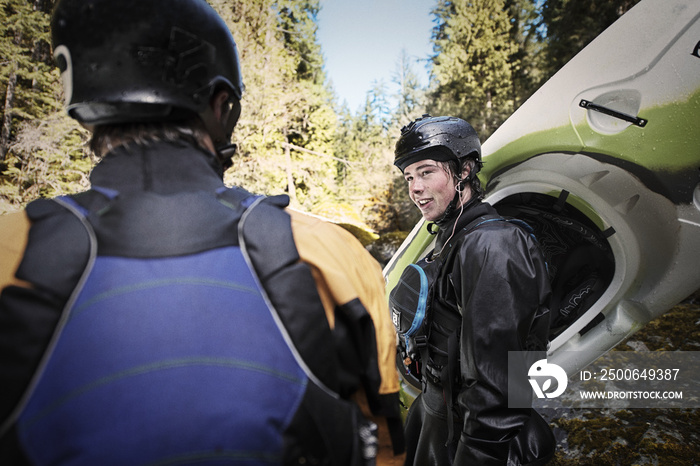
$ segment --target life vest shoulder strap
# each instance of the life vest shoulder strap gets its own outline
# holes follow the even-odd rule
[[[334,339],[311,271],[307,265],[301,261],[293,236],[290,216],[284,210],[288,202],[288,196],[261,197],[243,199],[241,203],[248,204],[239,224],[239,241],[260,281],[270,305],[274,308],[296,349],[314,376],[325,386],[334,392],[338,392],[337,361],[336,355],[331,351],[319,351],[319,348],[335,348]]]

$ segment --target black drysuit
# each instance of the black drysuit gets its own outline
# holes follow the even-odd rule
[[[407,466],[545,464],[554,454],[555,441],[549,426],[533,408],[508,408],[508,351],[539,351],[543,357],[546,347],[549,318],[548,302],[551,292],[545,261],[534,238],[524,229],[513,223],[502,221],[489,221],[473,229],[473,222],[480,217],[494,217],[498,215],[492,206],[478,202],[470,203],[458,219],[452,219],[439,227],[435,251],[440,251],[445,243],[450,241],[440,256],[445,259],[436,284],[431,310],[433,314],[428,347],[429,363],[422,361],[423,391],[410,408],[406,424]],[[452,331],[455,350],[458,354],[457,374],[451,387],[429,374],[438,374],[450,359],[434,347],[449,351],[438,339],[440,332],[448,334]],[[521,377],[511,383],[510,390],[529,394],[533,393],[526,376],[529,367],[520,367]],[[454,235],[450,240],[455,221],[459,222]],[[445,329],[445,322],[451,322],[455,328]],[[448,428],[449,418],[453,419],[453,429]],[[446,445],[451,432],[452,440]]]

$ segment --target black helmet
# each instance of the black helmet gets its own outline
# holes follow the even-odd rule
[[[396,144],[394,164],[403,172],[406,167],[417,161],[424,159],[431,159],[440,161],[455,160],[460,161],[466,157],[477,160],[476,169],[481,167],[481,145],[477,133],[469,123],[459,118],[446,116],[436,117],[425,115],[402,128],[401,135]]]
[[[157,121],[182,118],[201,113],[209,106],[210,97],[221,88],[240,100],[243,88],[236,45],[227,26],[205,0],[59,0],[54,11],[51,24],[54,53],[63,77],[67,109],[70,116],[87,125]]]

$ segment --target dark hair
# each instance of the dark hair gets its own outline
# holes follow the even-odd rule
[[[471,188],[472,196],[480,199],[483,198],[484,193],[479,179],[477,174],[481,167],[478,161],[473,158],[465,158],[460,160],[452,159],[442,162],[438,162],[450,173],[456,184],[466,180],[466,184]],[[462,173],[466,167],[469,167],[469,177],[465,180],[462,179]]]
[[[117,147],[130,145],[143,146],[162,141],[173,142],[183,141],[191,143],[204,150],[209,151],[205,142],[209,136],[200,118],[195,116],[190,119],[177,121],[149,122],[145,123],[129,123],[95,126],[90,144],[90,148],[99,159]]]

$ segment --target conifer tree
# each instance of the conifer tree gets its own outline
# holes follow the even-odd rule
[[[425,91],[421,86],[418,76],[413,68],[413,64],[405,49],[403,49],[398,59],[396,69],[393,75],[393,81],[398,87],[398,91],[395,97],[397,104],[393,115],[396,123],[401,126],[404,125],[418,117],[425,112]]]
[[[516,48],[510,59],[512,75],[512,97],[515,110],[536,91],[542,83],[544,78],[543,67],[544,61],[541,53],[544,45],[542,36],[537,32],[541,24],[541,18],[537,5],[537,0],[506,0],[505,6],[510,18],[510,40]]]
[[[0,162],[4,160],[21,122],[26,120],[40,117],[58,107],[54,91],[56,87],[55,76],[50,73],[53,63],[50,49],[48,13],[53,5],[53,1],[43,0],[0,0],[0,84],[2,95],[0,102],[3,114],[0,141]]]
[[[641,0],[547,0],[542,6],[542,18],[544,27],[541,32],[546,42],[546,48],[543,66],[546,76],[549,77],[555,73],[589,43],[622,15]]]
[[[330,92],[326,87],[321,51],[316,39],[316,15],[318,11],[318,0],[303,1],[281,0],[211,0],[212,5],[220,12],[231,28],[239,49],[246,90],[243,101],[243,115],[234,135],[240,149],[234,161],[234,167],[226,173],[226,183],[243,185],[254,191],[274,194],[287,191],[295,204],[309,210],[329,197],[334,189],[335,169],[332,151],[332,141],[336,122]]]
[[[81,127],[61,109],[41,118],[26,120],[21,123],[11,150],[7,156],[5,170],[0,178],[0,212],[7,210],[14,210],[39,197],[51,197],[86,190],[90,185],[88,176],[93,164],[86,146],[89,136],[88,131]]]
[[[488,137],[514,110],[512,75],[510,60],[517,48],[510,40],[510,23],[504,0],[439,0],[434,12],[438,23],[433,32],[434,52],[432,74],[433,88],[429,108],[431,114],[448,114],[463,118],[471,123],[483,138]]]
[[[399,204],[392,188],[392,148],[401,126],[424,113],[457,115],[474,124],[483,140],[549,75],[638,0],[439,0],[434,11],[438,23],[434,30],[430,98],[426,100],[406,56],[400,57],[394,80],[400,91],[390,96],[380,81],[368,94],[366,105],[355,115],[337,108],[323,70],[323,56],[316,38],[318,0],[209,0],[229,25],[238,45],[246,88],[242,116],[233,139],[240,145],[234,168],[226,173],[226,184],[239,184],[253,191],[274,194],[287,191],[297,207],[320,212],[329,204],[342,204],[371,220],[376,227],[393,216],[389,211]],[[55,0],[0,0],[0,105],[3,117],[0,165],[0,202],[17,206],[40,195],[49,196],[84,189],[91,164],[84,146],[89,134],[66,116],[61,104],[61,87],[49,46],[48,25]],[[399,178],[397,190],[405,190]],[[539,17],[534,5],[542,7]]]
[[[84,144],[87,139],[87,132],[66,116],[62,106],[62,93],[58,71],[54,65],[49,42],[49,28],[50,14],[55,2],[51,0],[0,0],[0,55],[5,59],[0,61],[0,88],[3,97],[2,102],[3,117],[0,165],[0,211],[16,209],[39,196],[51,197],[84,189],[88,184],[87,174],[91,166]]]

